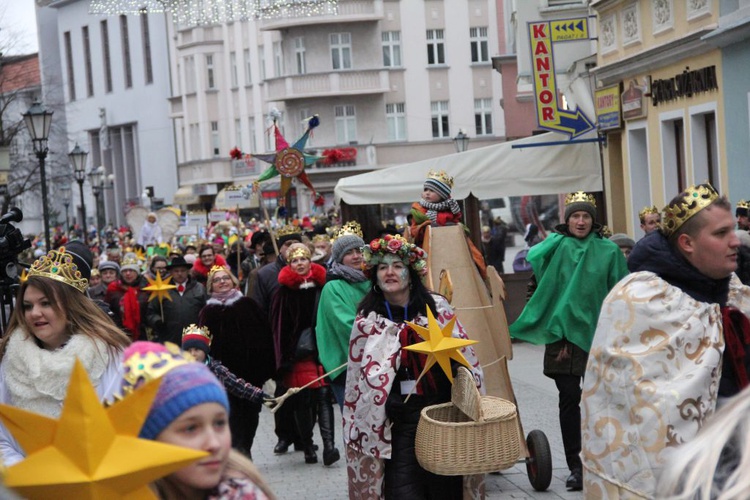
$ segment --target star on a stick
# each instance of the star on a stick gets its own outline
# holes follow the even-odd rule
[[[160,379],[150,382],[121,401],[106,409],[102,406],[81,362],[76,360],[71,376],[66,397],[59,421],[7,405],[0,405],[0,418],[27,453],[27,458],[7,469],[3,483],[25,498],[135,499],[155,498],[148,484],[206,456],[205,452],[137,438],[160,383]]]
[[[142,289],[151,292],[151,293],[148,299],[149,302],[158,297],[160,304],[161,304],[164,298],[172,301],[172,299],[168,292],[173,289],[178,288],[174,285],[170,284],[171,276],[167,277],[166,280],[162,280],[160,273],[157,272],[155,280],[146,275],[149,285]]]
[[[450,359],[454,359],[471,370],[471,366],[460,351],[461,348],[477,343],[477,341],[457,338],[452,337],[453,328],[456,320],[455,316],[442,328],[430,309],[427,307],[428,329],[411,322],[405,322],[416,331],[425,341],[412,345],[404,347],[404,349],[429,355],[428,356],[423,373],[428,370],[437,362],[451,382],[453,381]]]

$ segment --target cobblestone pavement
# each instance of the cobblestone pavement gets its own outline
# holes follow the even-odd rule
[[[487,475],[487,499],[582,499],[581,492],[567,492],[564,482],[569,472],[566,467],[557,417],[557,392],[553,381],[542,375],[543,346],[514,343],[514,360],[508,362],[523,427],[526,434],[535,429],[543,430],[549,440],[553,461],[553,480],[547,492],[537,492],[531,487],[524,463],[520,463],[498,475]],[[283,455],[274,455],[273,448],[277,440],[273,430],[273,415],[265,409],[261,414],[259,429],[252,451],[255,462],[279,499],[313,499],[342,500],[347,498],[347,480],[344,459],[327,468],[322,465],[322,451],[318,453],[320,462],[313,465],[305,464],[302,452],[289,452]],[[320,437],[316,426],[315,440],[322,450]],[[340,429],[336,428],[336,442],[341,442]],[[336,405],[337,419],[339,415]]]

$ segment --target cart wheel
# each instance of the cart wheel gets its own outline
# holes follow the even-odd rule
[[[527,446],[529,453],[529,457],[526,462],[528,478],[533,488],[538,491],[545,491],[549,487],[552,477],[552,463],[550,447],[546,435],[540,430],[532,430],[527,437]]]

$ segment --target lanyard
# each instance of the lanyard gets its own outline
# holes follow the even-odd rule
[[[388,301],[384,301],[388,316],[391,321],[394,321],[393,318],[392,312]],[[405,322],[408,318],[408,303],[404,308],[404,320]]]

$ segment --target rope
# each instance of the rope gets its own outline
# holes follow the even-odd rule
[[[278,397],[264,400],[263,404],[269,408],[272,413],[276,413],[287,399],[297,393],[347,366],[347,362],[341,365],[315,379],[300,387],[289,388],[284,394]]]

